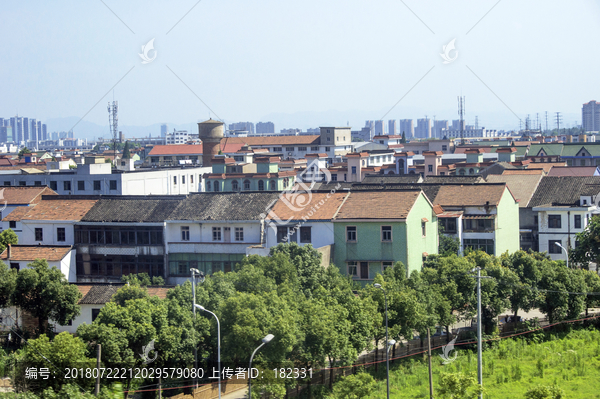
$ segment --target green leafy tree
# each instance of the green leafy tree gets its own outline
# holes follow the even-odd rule
[[[560,387],[556,385],[547,386],[537,385],[539,386],[529,389],[525,394],[525,399],[563,399],[566,397],[564,391]]]
[[[460,250],[460,238],[444,234],[444,230],[443,226],[439,223],[439,240],[438,253],[443,256],[458,255]]]
[[[11,229],[3,230],[0,234],[0,253],[4,251],[8,246],[8,244],[15,245],[19,244],[18,243],[18,237],[15,232]]]
[[[541,271],[542,277],[538,286],[542,290],[543,296],[539,304],[540,311],[546,314],[550,323],[569,318],[577,318],[585,309],[585,295],[572,295],[571,292],[586,292],[587,288],[585,284],[585,280],[583,276],[575,270],[569,269],[561,262],[555,262],[551,261],[545,263]]]
[[[136,274],[123,275],[120,280],[125,283],[129,283],[135,285],[145,286],[156,285],[164,285],[164,279],[160,276],[155,276],[151,277],[146,273],[140,273]]]
[[[130,149],[130,145],[129,141],[126,141],[123,148],[123,159],[129,159],[131,158]]]
[[[39,259],[29,264],[27,268],[20,270],[17,275],[15,289],[12,294],[11,303],[29,313],[38,320],[38,328],[40,333],[44,332],[46,320],[50,319],[61,325],[65,325],[72,319],[80,314],[80,308],[78,304],[81,294],[75,285],[71,285],[59,269],[49,266],[46,260]]]
[[[588,269],[590,263],[600,264],[600,217],[592,217],[588,224],[583,232],[577,234],[577,246],[569,250],[569,255],[571,262],[579,264],[584,268]]]
[[[367,398],[374,394],[376,387],[375,379],[369,374],[365,372],[361,372],[356,374],[351,375],[342,378],[334,385],[332,394],[327,398],[334,399],[332,398],[341,399],[354,399]]]
[[[20,158],[26,154],[32,154],[32,151],[26,147],[23,147],[18,153],[19,158]]]
[[[541,269],[544,263],[550,261],[549,258],[538,253],[528,253],[524,251],[518,251],[511,254],[506,253],[501,255],[500,260],[502,264],[510,269],[517,275],[518,279],[514,284],[512,292],[509,297],[510,307],[516,320],[519,309],[528,312],[537,306],[537,302],[539,298],[539,293],[535,288],[538,284],[541,278]]]
[[[321,254],[310,245],[300,246],[295,243],[282,243],[270,249],[270,256],[280,253],[287,255],[295,267],[298,275],[298,281],[304,294],[309,298],[315,289],[325,283],[325,269],[321,264]]]
[[[478,395],[483,392],[483,388],[477,384],[477,379],[473,376],[459,372],[457,373],[441,373],[439,382],[440,386],[438,391],[441,397],[451,399],[474,399],[480,396]]]
[[[74,383],[88,390],[93,384],[93,379],[77,374],[77,378],[69,378],[74,376],[65,370],[69,369],[90,368],[95,367],[95,359],[86,356],[86,342],[64,331],[53,338],[52,342],[44,333],[39,338],[29,340],[27,345],[20,351],[19,356],[20,360],[19,365],[23,368],[48,369],[50,378],[46,379],[39,378],[34,381],[27,381],[21,380],[25,374],[24,369],[14,372],[18,379],[18,385],[27,384],[27,389],[39,393],[50,387],[58,391],[62,385]]]
[[[16,277],[17,273],[16,269],[10,269],[7,265],[0,261],[0,308],[4,308],[8,306],[10,302],[11,298],[16,287]]]
[[[406,143],[406,136],[404,131],[403,130],[402,135],[401,142],[402,144]]]

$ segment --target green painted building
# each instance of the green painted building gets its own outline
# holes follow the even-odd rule
[[[362,283],[371,282],[376,275],[388,267],[399,261],[405,264],[409,273],[414,270],[420,270],[426,255],[437,253],[438,243],[437,220],[431,203],[419,188],[418,190],[389,191],[363,191],[351,192],[340,207],[333,221],[335,240],[333,261],[342,273],[351,276]]]

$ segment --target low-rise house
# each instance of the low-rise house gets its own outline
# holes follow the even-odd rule
[[[165,220],[166,255],[168,264],[167,276],[169,283],[176,284],[182,283],[191,276],[190,268],[195,268],[207,275],[220,271],[228,272],[245,257],[251,247],[265,248],[264,218],[270,208],[279,198],[279,192],[253,192],[251,193],[204,193],[192,194],[180,201]]]
[[[20,186],[16,187],[10,186],[2,186],[0,189],[0,219],[4,218],[17,208],[30,207],[35,205],[41,201],[43,195],[57,195],[54,191],[45,186],[27,187]],[[24,208],[22,212],[26,212]],[[1,229],[5,229],[3,225]],[[15,228],[14,223],[12,228]]]
[[[397,191],[388,190],[382,191],[352,191],[346,196],[333,220],[335,241],[333,261],[342,273],[362,282],[372,281],[377,273],[383,273],[384,269],[399,261],[406,265],[408,272],[421,269],[424,258],[429,254],[437,253],[438,244],[437,217],[433,211],[433,206],[421,189]]]
[[[58,246],[46,245],[9,245],[0,255],[0,259],[11,268],[18,270],[27,268],[29,264],[38,259],[43,259],[47,261],[50,267],[55,267],[62,272],[69,282],[76,282],[75,266],[75,253],[71,245],[62,245]]]

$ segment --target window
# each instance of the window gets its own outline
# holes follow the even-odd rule
[[[173,184],[176,185],[177,183],[177,176],[173,176]]]
[[[384,271],[388,268],[393,266],[393,262],[389,261],[384,261],[386,262],[382,262],[382,271]]]
[[[574,227],[577,228],[581,228],[581,215],[574,215]]]
[[[356,242],[357,240],[357,235],[356,226],[347,226],[346,229],[346,241],[351,242]]]
[[[258,182],[258,190],[260,191],[264,191],[265,189],[264,185],[264,181],[260,180]]]
[[[276,152],[282,152],[282,147],[273,147],[273,151]]]
[[[291,152],[295,151],[294,150],[294,147],[286,147],[286,151]]]
[[[274,180],[271,180],[270,183],[270,188],[269,188],[271,191],[275,191],[276,189],[276,184]]]
[[[219,227],[213,227],[212,230],[212,235],[213,241],[221,241],[221,228]]]
[[[245,180],[244,183],[244,189],[245,191],[249,191],[251,186],[251,184],[249,180]]]
[[[312,146],[311,149],[311,151],[318,151],[319,149],[319,147],[317,146]]]
[[[58,229],[57,227],[57,241],[62,242],[66,241],[66,232],[65,228],[63,228],[59,227]]]
[[[239,191],[239,184],[237,180],[233,180],[235,181],[232,181],[232,191],[236,192]]]
[[[190,235],[189,226],[181,226],[181,240],[184,241],[189,241],[190,239]]]
[[[464,219],[464,231],[479,231],[483,232],[488,231],[493,231],[494,227],[493,219]]]
[[[211,187],[211,183],[212,182],[208,181],[206,183],[206,191],[209,192],[212,190]]]
[[[337,177],[339,175],[335,174],[333,174],[331,175],[331,179],[332,181],[336,181],[338,180]]]
[[[85,181],[78,181],[77,183],[77,187],[78,191],[84,191],[85,189]]]
[[[26,182],[24,181],[20,181],[19,184],[19,186],[26,186]]]
[[[235,230],[235,241],[244,241],[244,234],[243,227],[236,227]]]
[[[101,190],[101,181],[99,180],[94,180],[93,183],[93,190],[96,191],[97,191]]]
[[[40,186],[42,185],[41,183],[43,182],[39,181],[35,181],[34,184],[34,186]]]
[[[9,228],[14,229],[16,228],[16,223],[18,222],[14,221],[9,221]]]
[[[193,184],[194,182],[194,175],[190,175],[190,183]]]
[[[63,189],[66,191],[70,191],[71,189],[71,182],[69,181],[64,181],[63,184]]]
[[[92,316],[92,322],[97,318],[99,314],[101,309],[97,308],[93,308],[91,312],[92,312],[91,318]]]
[[[421,222],[422,236],[425,237],[426,235],[426,222],[424,221]]]
[[[347,262],[347,265],[348,275],[353,277],[357,277],[358,275],[358,266],[356,261],[351,261],[353,262]]]
[[[287,240],[288,228],[284,226],[278,226],[277,229],[277,243],[283,243],[287,242]]]
[[[442,145],[442,151],[446,151],[447,149],[447,145]]]
[[[300,242],[303,243],[311,243],[311,227],[307,226],[303,227],[300,227]]]
[[[117,190],[117,180],[110,180],[109,183],[109,190]]]
[[[214,191],[215,192],[219,192],[220,190],[220,183],[219,181],[215,181],[213,185]]]
[[[465,251],[469,248],[473,250],[480,250],[486,252],[487,254],[494,255],[494,239],[463,239],[463,246]]]
[[[325,147],[325,151],[328,152],[330,151],[330,147]]]
[[[352,166],[351,170],[352,174],[356,174],[357,172],[357,168],[356,166]]]
[[[562,252],[562,248],[557,245],[557,244],[561,244],[563,242],[560,240],[549,240],[548,243],[548,253],[553,254],[559,254]]]
[[[11,186],[11,182],[9,181],[4,181],[4,186]]]
[[[184,184],[185,184],[185,176],[184,174],[181,178],[181,183]]]
[[[548,215],[548,227],[551,228],[561,228],[561,215]]]
[[[302,151],[305,152],[307,151],[307,147],[298,147],[298,151]]]
[[[381,226],[381,240],[385,242],[391,242],[392,240],[392,226]]]
[[[433,165],[428,165],[428,172],[433,172]]]
[[[35,241],[43,241],[43,229],[41,228],[35,228]]]
[[[439,219],[438,219],[440,223],[443,228],[443,232],[446,233],[456,233],[457,231],[456,226],[457,228],[456,218],[441,218]]]
[[[11,269],[16,269],[18,272],[20,269],[20,264],[17,262],[11,262],[10,265]]]
[[[474,174],[474,169],[472,168],[469,169],[469,174],[472,174],[470,175]]]

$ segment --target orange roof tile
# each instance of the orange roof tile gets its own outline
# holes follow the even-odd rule
[[[451,206],[484,206],[488,201],[490,205],[496,206],[500,201],[506,189],[505,184],[487,184],[482,183],[473,185],[441,185],[433,203],[436,205],[441,205],[442,207]]]
[[[52,246],[30,245],[13,245],[11,248],[11,261],[33,261],[37,259],[46,259],[47,261],[54,262],[62,260],[70,252],[72,248],[71,246]],[[0,254],[0,259],[7,260],[7,256],[8,248]]]
[[[370,191],[350,192],[335,218],[336,220],[355,219],[406,219],[415,202],[421,193],[421,190],[401,191]]]
[[[21,221],[22,218],[28,213],[31,208],[30,206],[21,206],[16,208],[1,220],[4,221]]]
[[[94,205],[98,201],[97,199],[91,200],[72,199],[50,200],[46,199],[30,209],[30,211],[20,220],[74,220],[79,221]]]
[[[38,187],[34,186],[25,187],[19,186],[11,186],[7,187],[3,187],[0,191],[3,199],[9,205],[39,203],[42,199],[42,195],[57,195],[57,193],[47,187],[43,186]],[[0,202],[3,202],[1,198]]]
[[[285,195],[277,201],[273,207],[271,212],[281,220],[330,220],[332,219],[348,193],[343,193],[337,192],[333,194],[327,193],[298,193],[294,199],[289,198],[285,198]],[[287,206],[291,199],[292,207]]]

